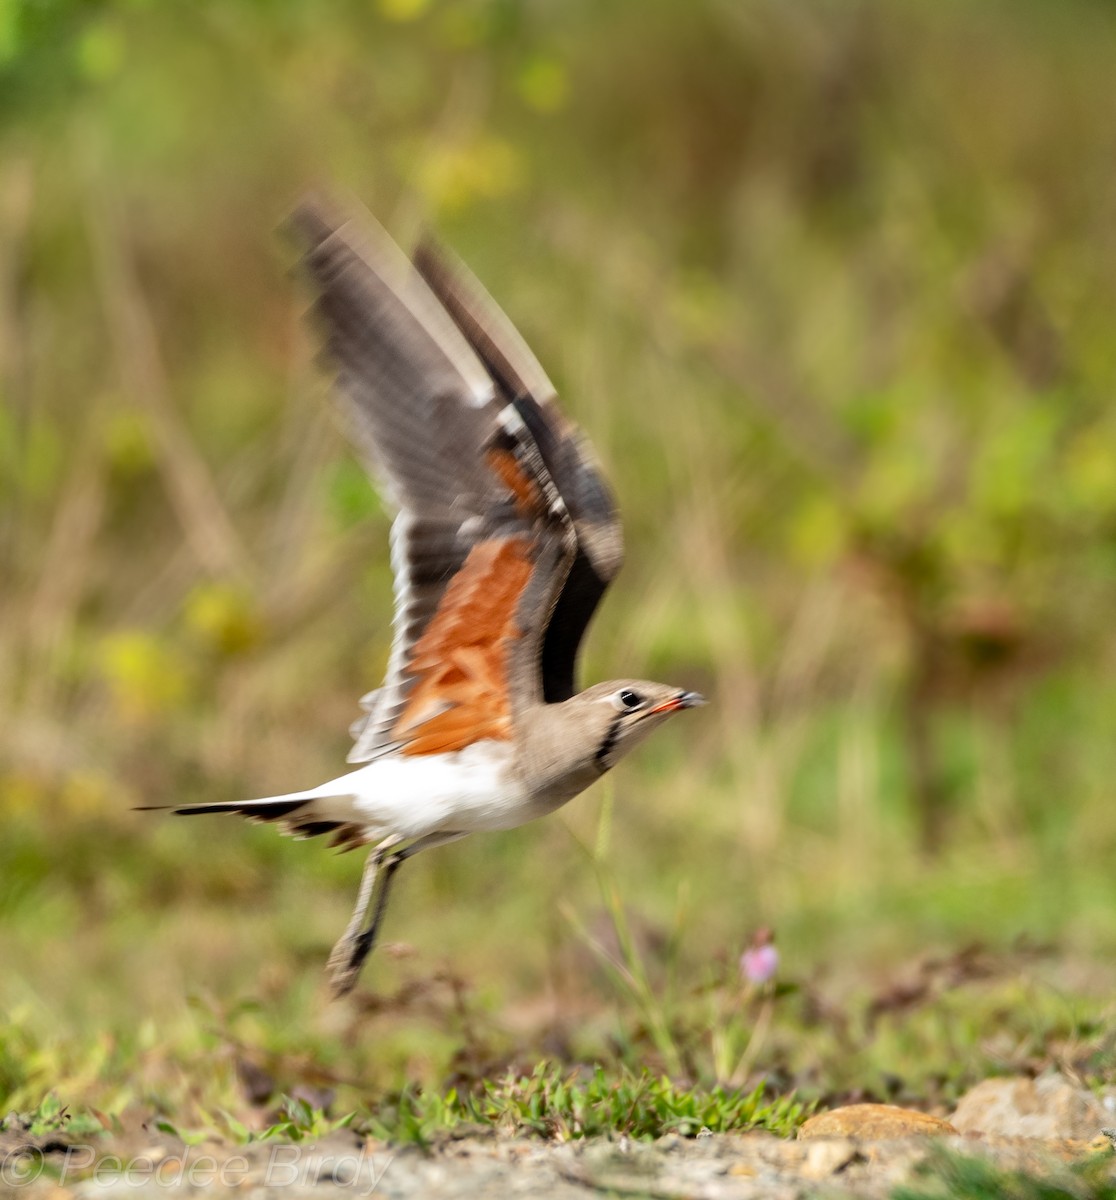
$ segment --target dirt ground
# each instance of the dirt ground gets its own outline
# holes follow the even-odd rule
[[[269,1142],[234,1148],[214,1145],[188,1146],[156,1134],[144,1146],[134,1141],[86,1145],[40,1139],[38,1145],[9,1143],[0,1162],[0,1198],[12,1200],[193,1195],[240,1197],[277,1193],[298,1198],[359,1197],[445,1197],[455,1200],[533,1196],[567,1200],[593,1195],[716,1200],[780,1199],[811,1195],[885,1197],[898,1185],[956,1169],[954,1154],[980,1157],[1003,1169],[1044,1175],[1068,1171],[1069,1164],[1111,1155],[1101,1144],[1082,1141],[987,1137],[959,1135],[878,1140],[822,1136],[789,1141],[765,1134],[709,1135],[687,1140],[672,1134],[652,1143],[597,1139],[561,1144],[495,1134],[448,1138],[427,1152],[417,1147],[395,1148],[345,1132],[313,1145]],[[1116,1175],[1107,1159],[1101,1170]]]

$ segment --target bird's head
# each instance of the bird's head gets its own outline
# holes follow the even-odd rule
[[[640,680],[616,680],[592,686],[567,703],[578,705],[588,730],[596,735],[594,764],[603,774],[674,713],[707,703],[700,694],[664,684]]]

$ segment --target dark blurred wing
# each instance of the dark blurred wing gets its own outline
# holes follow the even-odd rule
[[[443,249],[425,241],[414,255],[417,269],[488,370],[502,401],[516,412],[529,433],[573,523],[577,541],[576,554],[544,633],[541,654],[543,696],[548,703],[564,700],[576,693],[576,661],[583,634],[605,590],[623,563],[622,529],[614,500],[585,440],[558,407],[555,389],[522,337],[467,268]]]
[[[384,492],[400,509],[391,533],[396,605],[393,645],[384,685],[362,701],[368,715],[356,726],[350,761],[366,761],[394,748],[407,753],[433,753],[460,748],[484,737],[511,737],[516,711],[542,691],[537,668],[544,621],[577,553],[575,530],[530,428],[498,391],[488,370],[422,279],[370,217],[348,218],[312,202],[297,210],[291,225],[306,247],[303,264],[319,295],[314,309],[326,331],[326,351],[337,372],[337,390],[346,426]]]

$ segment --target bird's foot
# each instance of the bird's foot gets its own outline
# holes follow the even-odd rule
[[[326,969],[332,995],[334,999],[339,999],[350,993],[355,987],[364,962],[371,947],[363,945],[367,940],[365,933],[354,937],[346,933],[333,948]]]

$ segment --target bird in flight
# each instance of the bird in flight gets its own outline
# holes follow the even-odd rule
[[[390,533],[395,602],[393,641],[385,681],[360,701],[365,714],[353,725],[352,772],[306,791],[241,802],[189,804],[174,809],[181,815],[234,812],[302,836],[328,835],[335,847],[371,847],[353,916],[329,959],[329,977],[336,996],[351,991],[378,935],[394,873],[415,853],[481,831],[510,829],[554,810],[590,786],[673,713],[704,703],[696,692],[629,678],[576,689],[576,660],[584,631],[623,558],[621,527],[612,495],[583,439],[558,407],[554,388],[520,335],[464,266],[430,243],[421,243],[410,262],[368,214],[313,200],[298,208],[290,223],[301,244],[344,424],[381,492],[397,511]]]

